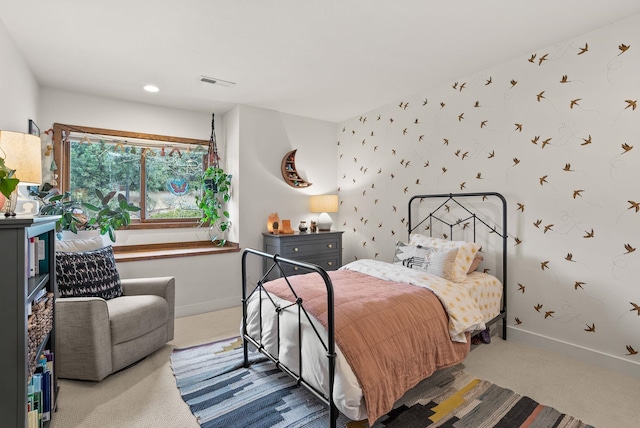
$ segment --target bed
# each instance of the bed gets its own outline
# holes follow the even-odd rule
[[[470,336],[502,320],[502,338],[506,340],[506,291],[507,265],[506,200],[498,192],[415,195],[408,202],[408,242],[396,242],[393,260],[388,262],[370,259],[354,260],[336,271],[327,272],[318,266],[251,249],[244,250],[242,260],[244,365],[248,367],[250,347],[261,352],[329,407],[330,426],[334,427],[339,411],[352,420],[368,419],[370,425],[387,412],[404,393],[438,369],[454,365],[464,360],[470,348]],[[251,259],[268,260],[268,269],[256,282],[248,280]],[[292,265],[300,275],[285,276],[283,266]],[[273,270],[283,277],[267,282]]]

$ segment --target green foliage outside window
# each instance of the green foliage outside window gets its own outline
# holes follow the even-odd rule
[[[203,154],[201,150],[178,150],[162,148],[148,148],[128,145],[108,143],[102,140],[91,144],[76,142],[71,142],[70,171],[70,189],[74,199],[94,205],[101,203],[95,195],[95,189],[107,194],[114,191],[123,195],[132,204],[141,205],[141,198],[145,198],[146,211],[142,213],[132,213],[132,216],[148,219],[201,218],[201,212],[196,203],[196,197],[200,194]],[[140,171],[143,158],[146,164],[146,188],[142,189],[141,175]]]

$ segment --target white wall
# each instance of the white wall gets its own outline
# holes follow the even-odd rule
[[[310,195],[336,192],[336,162],[337,152],[335,141],[336,124],[247,106],[239,106],[240,136],[239,171],[241,194],[240,209],[240,245],[262,248],[262,232],[266,230],[267,216],[273,212],[278,212],[280,219],[290,219],[292,227],[296,228],[300,220],[308,220],[318,216],[309,212],[309,199]],[[304,189],[293,188],[284,182],[281,172],[281,162],[284,155],[292,149],[298,149],[296,156],[296,165],[300,174],[314,184]]]
[[[5,130],[28,133],[28,119],[34,120],[39,126],[38,109],[38,83],[8,33],[4,24],[0,20],[0,56],[1,60],[0,73],[0,130]]]
[[[309,212],[309,195],[336,192],[336,164],[337,152],[335,144],[336,124],[247,106],[240,106],[236,109],[239,120],[238,178],[239,194],[239,222],[242,226],[239,230],[239,241],[242,248],[248,247],[263,250],[262,232],[266,232],[267,217],[270,213],[277,212],[281,220],[290,219],[292,227],[296,230],[300,220],[309,220],[318,216]],[[296,166],[303,177],[314,184],[310,187],[302,189],[294,188],[284,182],[281,172],[281,161],[285,154],[292,149],[298,149],[296,156]],[[258,274],[253,270],[252,275]],[[252,276],[252,280],[258,279]]]

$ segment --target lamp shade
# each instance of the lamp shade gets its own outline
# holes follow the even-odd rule
[[[310,204],[311,212],[316,213],[330,213],[338,212],[338,195],[315,195],[310,197]]]
[[[6,167],[16,170],[14,176],[19,179],[21,184],[34,185],[38,185],[42,183],[42,166],[41,141],[39,137],[32,135],[9,131],[0,131],[0,156],[4,157]]]

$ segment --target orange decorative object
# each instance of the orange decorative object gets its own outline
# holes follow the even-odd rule
[[[294,231],[291,227],[291,225],[290,220],[286,219],[283,219],[282,221],[282,225],[280,231],[281,234],[292,234],[295,232]]]
[[[268,232],[277,234],[278,233],[279,233],[280,226],[280,222],[279,217],[277,212],[269,214],[267,224],[267,228]]]

